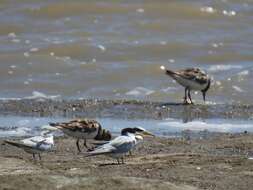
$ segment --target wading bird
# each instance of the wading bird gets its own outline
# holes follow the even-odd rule
[[[193,102],[191,98],[191,90],[200,91],[201,91],[203,96],[203,100],[205,101],[206,93],[209,89],[211,84],[211,80],[209,76],[202,70],[198,68],[189,68],[181,70],[175,71],[174,71],[167,69],[163,66],[159,67],[167,72],[166,73],[166,74],[173,78],[176,81],[185,88],[185,92],[184,101],[183,103],[188,104],[193,104]],[[189,103],[188,101],[188,97],[190,101]]]
[[[73,137],[77,139],[76,144],[78,151],[81,152],[80,146],[79,144],[79,140],[82,139],[84,140],[84,145],[88,150],[89,148],[87,142],[88,139],[101,140],[111,140],[111,133],[101,127],[100,123],[94,120],[86,119],[75,119],[77,120],[72,120],[68,122],[56,123],[50,123],[49,125],[61,130],[63,133],[69,136]]]

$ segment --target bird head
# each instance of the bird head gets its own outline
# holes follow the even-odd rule
[[[136,127],[134,128],[136,136],[137,135],[146,136],[150,136],[154,137],[156,135],[154,135],[150,132],[143,128],[138,126],[139,127]]]
[[[124,135],[128,133],[131,133],[136,135],[145,136],[150,136],[154,137],[154,136],[153,134],[149,132],[145,129],[141,127],[136,127],[132,128],[126,128],[122,129],[121,134]]]

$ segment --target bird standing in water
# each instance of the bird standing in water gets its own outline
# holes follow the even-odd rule
[[[189,68],[176,71],[174,71],[167,69],[163,66],[160,66],[161,69],[166,71],[166,74],[173,78],[176,81],[185,88],[184,104],[193,104],[193,102],[191,98],[191,90],[200,91],[201,91],[203,96],[203,100],[205,101],[206,97],[206,93],[209,89],[211,84],[211,80],[209,76],[202,70],[198,68]],[[188,101],[188,97],[190,101],[189,103]]]

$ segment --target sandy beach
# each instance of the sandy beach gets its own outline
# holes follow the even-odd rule
[[[77,153],[74,139],[59,136],[56,140],[56,151],[42,154],[42,161],[33,162],[32,156],[19,149],[5,144],[1,140],[0,153],[0,178],[1,184],[0,189],[106,189],[169,189],[174,190],[193,189],[228,189],[232,190],[245,189],[250,189],[253,184],[253,153],[252,149],[253,145],[253,135],[247,134],[218,134],[213,137],[203,140],[198,139],[186,140],[182,138],[160,138],[158,137],[145,139],[145,141],[137,147],[132,156],[127,156],[125,165],[117,165],[115,160],[105,156],[87,157]]]

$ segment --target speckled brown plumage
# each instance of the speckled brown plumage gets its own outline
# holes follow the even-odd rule
[[[89,119],[77,119],[66,122],[56,123],[50,123],[50,125],[55,127],[59,129],[65,133],[66,134],[72,137],[77,138],[77,140],[76,144],[79,152],[81,152],[79,144],[79,140],[82,139],[84,139],[84,145],[87,149],[88,147],[86,141],[87,139],[102,140],[110,140],[111,138],[111,134],[108,130],[102,129],[100,123],[95,120]]]
[[[186,104],[188,104],[188,97],[190,101],[190,104],[193,104],[191,97],[190,91],[193,90],[197,90],[202,92],[204,101],[205,101],[205,97],[206,93],[210,87],[211,83],[211,80],[209,76],[202,70],[198,68],[185,68],[187,69],[177,70],[179,71],[174,71],[167,69],[166,70],[166,74],[173,78],[174,79],[180,84],[185,87],[185,91],[184,102]],[[165,68],[164,66],[160,67],[164,70]]]
[[[184,78],[189,80],[193,80],[201,84],[203,84],[207,83],[208,79],[209,79],[208,75],[202,70],[198,68],[188,68],[186,69],[180,70],[173,72],[175,73],[182,77],[184,77]]]
[[[51,123],[50,125],[59,127],[67,129],[73,131],[79,131],[85,133],[89,133],[94,132],[101,126],[96,120],[84,119],[75,119],[77,120],[72,120],[68,122],[56,123]]]

